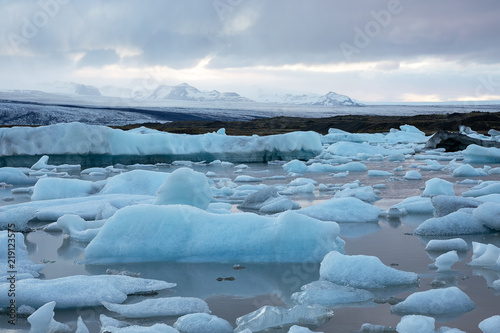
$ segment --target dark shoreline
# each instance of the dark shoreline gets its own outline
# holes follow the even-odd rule
[[[286,133],[296,131],[313,131],[323,134],[327,134],[329,128],[335,128],[354,133],[376,133],[387,132],[392,128],[398,129],[402,125],[412,125],[429,135],[441,130],[458,132],[460,125],[467,126],[480,133],[486,134],[491,129],[500,130],[500,112],[481,112],[475,111],[468,113],[439,114],[408,116],[382,116],[356,115],[338,116],[323,118],[277,117],[269,118],[262,118],[245,121],[231,121],[191,120],[175,121],[163,124],[155,123],[132,124],[123,126],[113,126],[114,128],[127,129],[137,128],[143,126],[157,130],[175,133],[200,134],[216,131],[225,127],[227,135],[268,135]]]

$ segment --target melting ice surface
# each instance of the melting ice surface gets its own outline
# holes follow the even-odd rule
[[[427,327],[429,332],[446,326],[472,332],[484,329],[499,331],[497,316],[500,288],[498,215],[500,210],[500,182],[498,150],[471,146],[462,152],[448,153],[441,150],[422,150],[428,136],[408,125],[384,134],[354,134],[332,130],[325,136],[310,132],[268,137],[229,137],[221,132],[198,136],[172,135],[146,130],[126,132],[73,123],[34,129],[1,130],[2,142],[17,143],[0,147],[3,155],[26,154],[36,159],[43,154],[52,155],[19,167],[0,168],[1,195],[0,218],[0,246],[7,249],[9,240],[8,224],[14,224],[16,247],[18,325],[9,325],[7,311],[0,315],[1,331],[26,332],[32,324],[75,332],[110,330],[161,332],[248,332],[266,329],[270,332],[351,332],[362,327],[393,327],[410,332],[413,327]],[[63,154],[92,154],[96,164],[99,154],[148,156],[163,152],[176,157],[171,163],[124,165],[99,164],[92,168],[53,162]],[[0,307],[8,309],[10,283],[0,283]],[[31,141],[45,142],[55,135],[66,139],[57,144],[29,145]],[[1,266],[7,271],[8,251],[0,254]]]

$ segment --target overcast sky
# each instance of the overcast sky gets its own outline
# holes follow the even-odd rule
[[[324,94],[331,90],[362,101],[389,102],[471,100],[500,100],[500,0],[384,0],[166,0],[147,1],[113,0],[39,0],[0,0],[0,89],[29,88],[40,82],[69,81],[90,84],[100,87],[108,84],[150,89],[162,84],[174,85],[186,82],[201,89],[237,92],[253,98],[258,90]]]

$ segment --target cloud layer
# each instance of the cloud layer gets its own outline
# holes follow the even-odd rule
[[[0,16],[0,88],[38,81],[67,80],[110,83],[153,75],[161,82],[173,83],[194,80],[193,84],[214,88],[275,87],[277,83],[282,89],[325,92],[332,89],[365,100],[404,100],[405,96],[426,96],[434,93],[438,99],[485,98],[500,96],[500,86],[476,91],[480,80],[492,74],[491,82],[500,81],[499,63],[500,59],[500,2],[493,0],[474,2],[466,0],[417,1],[405,0],[368,1],[238,0],[128,1],[97,1],[41,0],[37,2],[23,0],[19,1],[2,1]]]

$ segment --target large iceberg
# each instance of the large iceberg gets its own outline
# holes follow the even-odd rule
[[[111,194],[122,193],[140,195],[148,195],[155,196],[159,188],[165,181],[169,174],[168,173],[145,170],[133,170],[131,171],[122,173],[107,179],[106,183],[100,192],[100,194]]]
[[[475,217],[471,214],[460,210],[442,217],[432,218],[425,221],[414,230],[414,235],[427,236],[440,236],[463,235],[486,234],[491,233],[491,229],[486,227]]]
[[[500,148],[490,147],[484,147],[473,144],[471,144],[464,150],[465,162],[470,163],[500,163]]]
[[[326,255],[321,263],[320,272],[320,278],[340,285],[346,285],[357,288],[370,289],[404,285],[417,284],[419,279],[416,273],[401,271],[387,266],[382,263],[379,258],[373,256],[357,255],[346,255],[333,251]]]
[[[207,160],[222,160],[244,162],[260,162],[281,159],[309,159],[321,153],[322,147],[320,135],[314,132],[298,132],[260,137],[261,136],[230,136],[213,133],[198,135],[192,135],[155,132],[124,131],[103,126],[88,125],[80,123],[64,123],[33,128],[29,127],[0,128],[0,156],[26,155],[30,156],[49,155],[84,155],[86,163],[91,156],[112,156],[116,157],[137,156],[156,156],[158,160],[166,162],[180,160],[200,161]]]
[[[100,306],[103,301],[115,303],[122,303],[127,297],[127,295],[139,292],[148,292],[162,290],[175,287],[176,284],[163,281],[147,279],[136,278],[120,275],[101,275],[90,276],[76,275],[51,280],[27,279],[16,281],[16,304],[21,305],[27,305],[37,308],[51,301],[56,301],[56,308],[72,308],[90,306]],[[11,283],[2,283],[0,286],[0,307],[8,307],[10,300],[8,296],[8,290]]]
[[[450,288],[436,289],[413,293],[402,302],[392,306],[390,311],[399,314],[418,314],[423,315],[436,316],[459,313],[464,313],[470,311],[475,308],[474,302],[462,291],[456,287],[448,287]]]
[[[340,229],[337,223],[324,222],[290,211],[275,217],[260,216],[252,213],[222,214],[210,213],[195,207],[184,205],[136,205],[121,209],[109,219],[85,250],[86,261],[91,263],[165,261],[202,262],[289,262],[320,261],[325,254],[333,250],[343,251],[344,241],[337,237]]]

